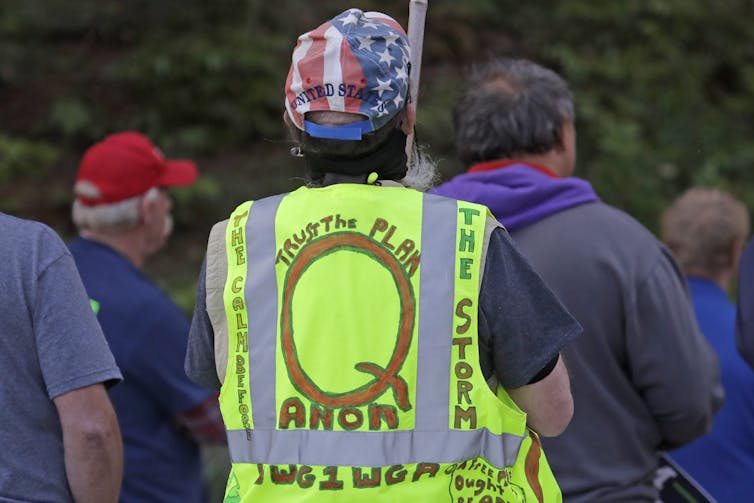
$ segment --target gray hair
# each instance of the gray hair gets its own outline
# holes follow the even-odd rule
[[[400,182],[404,186],[417,190],[421,192],[425,192],[432,188],[439,182],[440,178],[436,163],[426,152],[424,148],[418,146],[415,141],[412,146],[411,156],[408,163],[408,167],[406,175]]]
[[[729,194],[719,189],[699,187],[687,190],[666,209],[661,218],[661,233],[663,241],[668,245],[686,274],[701,272],[716,275],[736,265],[731,262],[733,246],[743,246],[749,232],[749,216],[745,206]]]
[[[137,225],[140,219],[139,206],[142,199],[150,200],[158,197],[159,191],[158,187],[152,187],[146,193],[114,203],[91,206],[84,205],[78,199],[74,200],[72,207],[72,219],[79,231],[89,231],[110,232],[127,230]],[[91,183],[84,181],[78,181],[74,187],[74,194],[95,199],[101,196],[98,188]]]
[[[456,102],[453,115],[458,156],[465,165],[505,158],[514,158],[518,154],[537,154],[549,152],[560,139],[563,120],[573,121],[575,117],[572,93],[563,79],[553,71],[527,60],[498,58],[474,67]]]

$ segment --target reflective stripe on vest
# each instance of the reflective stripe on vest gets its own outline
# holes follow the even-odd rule
[[[276,426],[275,387],[275,380],[269,377],[275,375],[277,320],[277,282],[275,272],[275,261],[276,247],[274,217],[284,195],[278,195],[257,201],[252,205],[247,223],[246,234],[248,238],[248,279],[245,290],[249,305],[253,307],[253,315],[249,321],[249,347],[254,349],[250,351],[249,376],[253,408],[254,432],[252,445],[264,441],[262,432],[274,431]],[[247,440],[243,440],[237,447],[250,445]]]
[[[386,466],[428,460],[439,462],[456,462],[480,456],[499,468],[513,465],[525,432],[495,434],[484,428],[469,431],[449,429],[449,397],[447,385],[450,381],[452,340],[438,338],[438,334],[452,334],[454,297],[448,287],[448,272],[456,258],[458,205],[456,201],[425,194],[423,201],[422,239],[420,277],[422,291],[419,299],[418,368],[415,410],[415,431],[382,431],[378,432],[295,430],[277,429],[277,411],[274,382],[277,340],[278,313],[275,268],[276,239],[274,222],[278,207],[285,196],[277,196],[254,202],[250,208],[245,230],[247,259],[245,297],[253,308],[248,319],[249,375],[253,431],[229,428],[228,436],[231,459],[236,463],[302,464],[360,466]],[[233,216],[227,234],[232,234]],[[478,214],[482,220],[486,213]]]

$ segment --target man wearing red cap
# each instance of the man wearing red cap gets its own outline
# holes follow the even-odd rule
[[[124,382],[110,393],[123,432],[125,461],[121,503],[144,502],[204,502],[199,442],[224,442],[224,433],[215,395],[189,381],[184,374],[183,365],[189,322],[178,307],[141,272],[144,261],[164,246],[172,228],[171,202],[167,187],[190,185],[198,177],[194,162],[182,160],[169,160],[144,136],[133,131],[110,135],[89,149],[82,159],[75,183],[72,216],[81,236],[69,244],[93,307],[124,377]]]

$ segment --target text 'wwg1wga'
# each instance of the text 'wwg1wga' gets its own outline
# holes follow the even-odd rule
[[[355,488],[361,489],[376,488],[410,482],[416,482],[428,477],[435,477],[442,467],[438,463],[419,463],[415,465],[395,465],[387,467],[365,467],[321,466],[317,467],[305,465],[257,465],[260,474],[254,484],[261,484],[268,481],[276,485],[295,485],[303,489],[313,488],[323,491],[336,491],[341,490],[350,485]]]

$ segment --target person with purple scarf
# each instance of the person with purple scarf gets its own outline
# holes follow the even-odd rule
[[[683,276],[670,253],[651,233],[630,216],[601,201],[587,181],[573,177],[576,155],[575,115],[572,95],[565,81],[553,71],[526,60],[496,59],[474,69],[453,110],[459,159],[471,169],[433,190],[438,194],[484,204],[507,229],[517,246],[584,329],[583,336],[568,344],[563,353],[570,372],[575,411],[569,427],[559,437],[543,439],[543,445],[566,501],[657,501],[660,491],[652,484],[662,450],[685,445],[706,432],[722,402],[718,359],[699,331]]]

